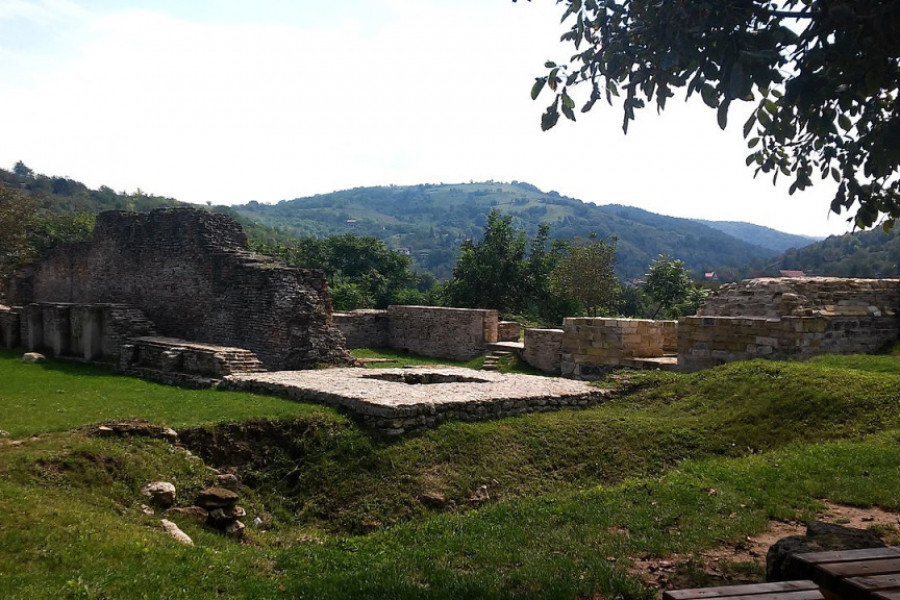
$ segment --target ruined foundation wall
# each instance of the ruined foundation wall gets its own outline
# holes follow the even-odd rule
[[[330,296],[322,272],[289,268],[269,258],[247,252],[246,238],[239,224],[225,215],[181,208],[139,213],[109,212],[99,215],[92,242],[58,248],[11,285],[12,302],[124,303],[140,308],[155,325],[160,334],[183,339],[250,349],[271,369],[306,368],[317,363],[340,363],[349,360],[340,332],[332,324]]]
[[[389,319],[387,310],[357,310],[344,313],[333,313],[333,322],[343,335],[348,349],[361,348],[389,348]]]
[[[682,318],[679,322],[678,341],[679,370],[693,371],[729,362],[763,357],[776,360],[808,358],[820,354],[872,353],[900,338],[900,281],[826,278],[786,279],[766,278],[746,281],[725,286],[703,306],[698,316]]]
[[[498,321],[498,342],[518,342],[521,334],[521,325],[516,321]]]
[[[498,314],[495,310],[393,305],[388,307],[389,333],[389,347],[427,356],[439,357],[463,361],[477,357],[484,352],[487,344],[497,342]]]
[[[664,353],[665,327],[661,321],[637,319],[591,318],[565,318],[563,326],[564,332],[561,350],[561,372],[562,376],[583,377],[599,375],[605,371],[618,366],[630,366],[629,361],[635,358],[661,357]]]
[[[531,366],[546,373],[559,374],[561,366],[561,352],[564,329],[526,329],[524,333],[524,349],[522,353],[522,359]]]

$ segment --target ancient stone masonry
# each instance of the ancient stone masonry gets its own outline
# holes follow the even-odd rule
[[[582,318],[565,318],[564,323],[564,332],[561,350],[561,375],[579,378],[599,376],[614,368],[638,366],[635,359],[663,357],[667,326],[664,321],[657,321],[642,319]]]
[[[533,367],[546,373],[559,374],[561,367],[561,350],[563,337],[565,332],[561,329],[526,329],[524,335],[524,349],[522,355],[523,360]]]
[[[363,310],[352,311],[348,313],[334,313],[333,318],[335,324],[344,336],[347,348],[387,348],[389,341],[389,323],[387,310]]]
[[[732,361],[761,357],[772,359],[803,359],[819,354],[870,353],[896,342],[900,336],[900,281],[826,278],[762,278],[726,285],[703,306],[697,316],[682,318],[678,326],[679,370],[693,371]]]
[[[342,408],[367,427],[391,437],[433,426],[448,420],[477,421],[564,408],[583,408],[601,403],[609,397],[610,392],[580,382],[537,376],[505,374],[447,367],[442,368],[394,369],[336,369],[233,375],[224,378],[219,385],[219,389],[232,389],[268,393],[301,401],[321,403]]]
[[[105,359],[116,363],[122,343],[131,336],[150,335],[154,333],[153,326],[139,309],[125,305],[110,304],[34,303],[23,307],[0,307],[0,332],[6,348],[24,347],[27,351],[38,351],[51,352],[55,357],[74,358],[87,361]]]
[[[479,356],[486,350],[486,345],[497,341],[498,312],[494,310],[466,309],[414,306],[392,306],[388,307],[389,327],[389,343],[390,347],[426,356],[441,357],[463,361]]]
[[[488,344],[498,342],[498,312],[493,310],[391,305],[386,311],[372,310],[360,310],[335,315],[335,323],[344,335],[349,348],[394,348],[426,356],[446,358],[454,360],[469,360],[483,354]]]
[[[227,375],[238,373],[253,373],[266,371],[264,366],[253,353],[246,349],[225,347],[154,336],[132,338],[122,345],[118,368],[123,372],[171,384],[186,385],[193,387],[207,387]]]
[[[519,323],[515,321],[500,321],[498,324],[498,342],[518,342],[521,334],[521,327]]]
[[[289,268],[269,258],[248,252],[246,237],[238,223],[224,215],[180,207],[143,213],[106,212],[98,217],[92,241],[59,248],[10,282],[9,297],[11,304],[52,303],[124,303],[142,310],[161,335],[251,350],[271,369],[304,368],[319,364],[347,363],[350,359],[339,331],[332,325],[330,297],[324,275],[318,271]],[[56,327],[52,314],[47,326]]]

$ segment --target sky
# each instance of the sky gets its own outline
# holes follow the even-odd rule
[[[19,159],[38,173],[75,178],[93,188],[106,185],[118,191],[150,193],[195,203],[234,204],[254,200],[267,203],[362,186],[517,180],[596,204],[624,204],[671,216],[754,223],[792,233],[825,236],[850,230],[844,217],[827,212],[834,189],[825,182],[794,196],[744,165],[747,150],[740,129],[750,105],[733,112],[727,130],[719,130],[714,113],[695,98],[683,103],[678,95],[659,116],[654,109],[641,111],[624,136],[619,107],[597,104],[591,112],[542,133],[539,120],[550,96],[532,101],[528,92],[548,59],[563,63],[573,51],[559,40],[561,9],[551,0],[244,0],[0,0],[0,168],[11,169]]]

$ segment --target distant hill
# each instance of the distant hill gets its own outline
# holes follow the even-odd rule
[[[285,201],[270,205],[254,202],[232,207],[240,215],[290,234],[322,236],[345,233],[374,236],[385,241],[389,247],[409,252],[417,268],[428,270],[442,278],[449,277],[462,240],[480,238],[489,210],[495,207],[503,213],[512,215],[514,225],[533,235],[541,222],[551,224],[551,237],[567,239],[596,233],[601,238],[618,237],[617,270],[627,280],[643,277],[651,261],[662,253],[682,260],[696,273],[728,266],[740,267],[755,259],[775,258],[777,251],[741,240],[708,225],[691,220],[662,216],[639,209],[620,205],[600,206],[541,190],[531,184],[489,182],[358,188]]]
[[[695,220],[698,222],[723,232],[738,239],[778,252],[784,252],[792,248],[801,248],[824,239],[820,237],[805,236],[785,233],[774,229],[744,222]]]
[[[810,275],[869,278],[874,277],[900,277],[900,233],[896,229],[887,234],[879,229],[869,231],[859,232],[829,237],[821,241],[802,248],[790,250],[781,255],[773,264],[768,264],[764,270],[765,274],[775,274],[779,269],[801,270]]]

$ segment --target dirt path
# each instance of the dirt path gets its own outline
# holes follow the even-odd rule
[[[804,523],[772,521],[768,529],[760,535],[749,537],[743,542],[735,545],[725,545],[693,555],[677,555],[664,559],[635,559],[630,573],[643,579],[648,586],[657,588],[659,598],[662,590],[722,584],[733,584],[757,582],[764,578],[766,554],[770,546],[785,537],[805,534],[806,528]],[[818,520],[860,529],[879,527],[879,532],[888,544],[900,544],[900,515],[876,507],[858,508],[825,501],[826,508],[817,516]]]

